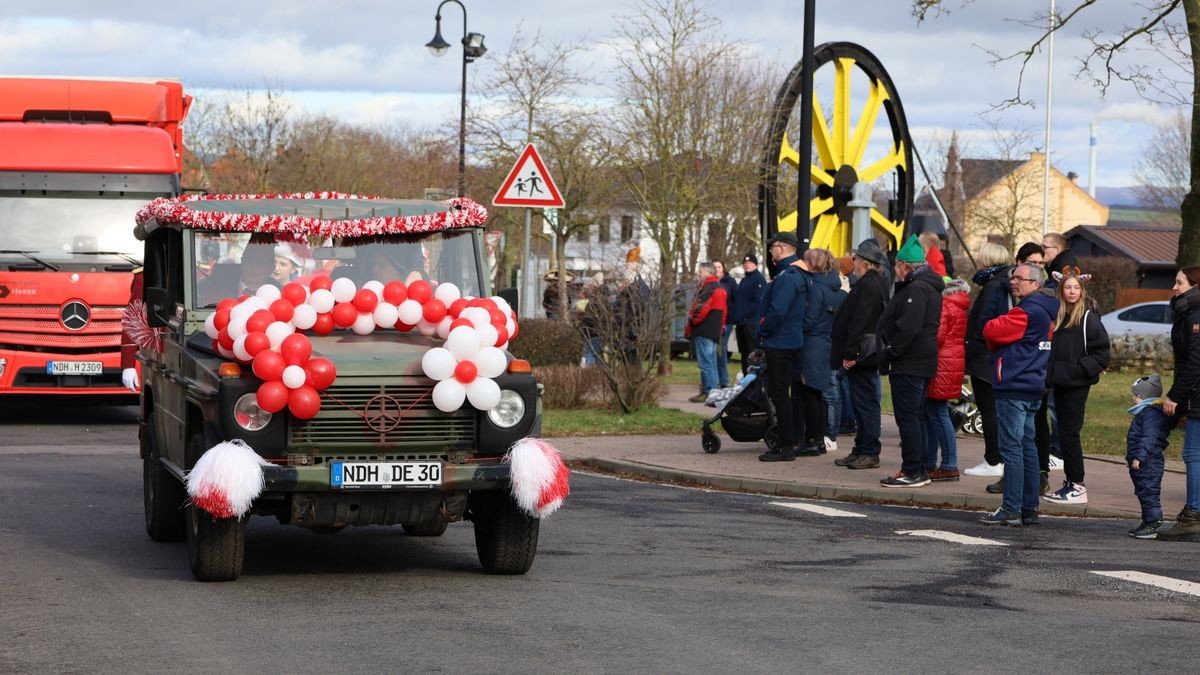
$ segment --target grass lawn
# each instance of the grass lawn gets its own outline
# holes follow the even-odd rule
[[[547,437],[617,435],[646,434],[700,434],[701,423],[705,418],[699,415],[669,408],[644,408],[626,416],[604,408],[585,408],[576,410],[544,410],[542,432]],[[719,424],[714,426],[719,430]]]

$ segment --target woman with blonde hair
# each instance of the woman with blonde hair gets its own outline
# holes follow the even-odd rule
[[[1082,274],[1078,267],[1069,266],[1052,274],[1058,283],[1056,291],[1060,304],[1051,343],[1047,372],[1047,387],[1051,389],[1056,412],[1060,444],[1066,479],[1061,488],[1045,496],[1046,501],[1064,504],[1087,504],[1087,493],[1084,484],[1083,456],[1080,435],[1084,420],[1085,406],[1091,386],[1098,382],[1100,374],[1109,364],[1109,337],[1083,285],[1091,278],[1091,274]]]
[[[985,241],[974,258],[979,268],[971,280],[981,289],[972,303],[968,316],[965,344],[966,370],[980,415],[985,445],[984,461],[962,472],[967,475],[999,477],[1003,475],[1002,459],[999,448],[994,396],[992,390],[992,370],[989,358],[990,353],[983,335],[983,326],[990,320],[1007,313],[1012,306],[1009,279],[1013,266],[1013,256],[1003,245]]]

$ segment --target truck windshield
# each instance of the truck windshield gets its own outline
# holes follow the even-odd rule
[[[133,235],[136,212],[149,201],[164,195],[149,193],[126,193],[118,197],[97,197],[95,192],[83,194],[52,191],[46,196],[14,195],[6,191],[0,198],[0,239],[4,249],[27,251],[46,261],[72,260],[76,254],[107,252],[128,254],[140,260],[143,246]]]
[[[466,295],[481,296],[483,289],[476,236],[472,229],[438,233],[298,242],[288,235],[204,232],[194,231],[193,264],[195,287],[194,306],[200,308],[216,306],[223,298],[234,298],[268,283],[279,286],[294,280],[306,284],[314,277],[351,278],[359,288],[368,281],[375,280],[385,283],[392,280],[411,282],[420,278],[439,283],[452,282]]]

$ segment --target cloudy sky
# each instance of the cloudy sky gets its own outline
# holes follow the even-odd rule
[[[268,83],[289,91],[305,108],[360,123],[400,122],[423,127],[457,120],[461,63],[456,50],[438,60],[422,46],[432,37],[436,0],[216,0],[177,6],[141,1],[61,0],[46,4],[0,0],[0,74],[173,76],[197,92],[245,89]],[[1017,68],[1011,65],[992,66],[984,48],[1010,52],[1029,43],[1037,31],[1014,21],[1048,9],[1049,0],[978,0],[963,7],[960,0],[948,0],[951,13],[918,25],[911,15],[909,0],[817,0],[816,41],[855,41],[877,54],[895,82],[919,148],[954,129],[964,136],[972,156],[988,155],[988,134],[979,115],[1014,92]],[[1175,113],[1171,105],[1146,101],[1128,86],[1115,86],[1103,100],[1091,85],[1072,76],[1087,46],[1078,29],[1065,31],[1055,42],[1052,161],[1060,170],[1078,172],[1086,184],[1089,122],[1099,123],[1098,185],[1119,186],[1134,184],[1133,166],[1157,123]],[[602,76],[612,52],[614,35],[634,1],[558,0],[466,0],[470,31],[485,33],[490,53],[471,67],[471,80],[486,75],[518,30],[597,45],[580,65]],[[719,18],[726,38],[745,44],[752,54],[788,69],[800,58],[802,0],[708,0],[706,8]],[[1024,92],[1036,105],[994,115],[1001,126],[1031,129],[1040,147],[1044,128],[1046,60],[1044,53],[1035,58],[1026,74]],[[1117,2],[1090,9],[1085,27],[1116,28],[1140,18],[1134,3]],[[450,4],[444,9],[443,32],[451,43],[462,33],[462,12]],[[1144,50],[1131,59],[1157,67],[1162,59]],[[1079,0],[1059,0],[1059,11],[1075,6]]]

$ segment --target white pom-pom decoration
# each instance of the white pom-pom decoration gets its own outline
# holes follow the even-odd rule
[[[428,337],[431,337],[435,335],[437,331],[437,324],[431,323],[422,318],[417,324],[417,330],[420,335]]]
[[[215,326],[215,311],[207,317],[205,321],[205,334],[212,339],[216,339],[219,335],[219,331]]]
[[[475,329],[461,326],[452,330],[446,339],[444,346],[460,361],[471,359],[480,349],[478,333]]]
[[[437,336],[441,339],[445,340],[448,336],[453,319],[451,317],[447,316],[440,321],[437,326]]]
[[[451,378],[457,365],[457,361],[451,353],[445,348],[437,347],[429,350],[423,355],[421,363],[424,374],[431,379],[439,381]]]
[[[453,377],[441,381],[434,387],[431,398],[435,406],[443,412],[453,412],[460,409],[465,401],[466,393],[465,387]]]
[[[307,375],[303,367],[296,365],[289,365],[284,368],[281,379],[284,385],[291,389],[297,389],[304,385],[307,379]]]
[[[308,300],[308,304],[318,313],[327,313],[331,311],[336,303],[336,301],[331,291],[324,289],[320,289],[312,292]]]
[[[513,445],[505,460],[509,462],[512,494],[519,507],[531,517],[545,518],[559,508],[570,492],[569,481],[570,472],[556,449],[541,439],[525,438]]]
[[[435,290],[434,294],[434,298],[438,299],[448,306],[461,298],[461,292],[455,284],[447,282],[438,285]]]
[[[269,340],[272,349],[277,348],[287,336],[291,335],[295,330],[291,324],[275,321],[268,326],[265,332]]]
[[[477,366],[478,376],[482,378],[494,378],[500,376],[507,369],[507,358],[503,351],[495,347],[483,347],[472,359]]]
[[[244,362],[249,362],[252,358],[246,350],[245,347],[246,335],[243,335],[235,339],[232,350],[237,359]]]
[[[383,283],[377,280],[370,280],[363,284],[361,288],[365,290],[370,290],[378,297],[382,297],[384,285]]]
[[[281,290],[272,284],[268,283],[259,287],[255,294],[256,297],[266,302],[268,305],[281,297]]]
[[[354,283],[351,279],[343,277],[333,281],[331,291],[334,298],[337,302],[350,302],[355,296],[357,289]]]
[[[359,335],[367,335],[373,332],[376,327],[376,322],[372,313],[360,312],[351,327],[354,332]]]
[[[423,309],[421,304],[411,299],[406,299],[398,305],[398,319],[406,324],[415,325],[422,320],[423,314]]]
[[[501,397],[501,390],[494,380],[486,378],[478,377],[466,386],[467,398],[473,407],[482,411],[492,410],[499,402]]]
[[[304,330],[311,328],[315,325],[317,318],[317,310],[309,304],[300,304],[295,307],[291,322],[297,329]]]
[[[396,306],[386,302],[380,302],[376,307],[373,313],[373,317],[376,325],[381,328],[389,329],[394,327],[398,318],[398,311]]]
[[[241,517],[249,511],[253,501],[262,492],[264,485],[263,466],[275,466],[262,458],[241,440],[236,440],[218,444],[204,453],[187,475],[187,492],[195,506],[217,518]]]

